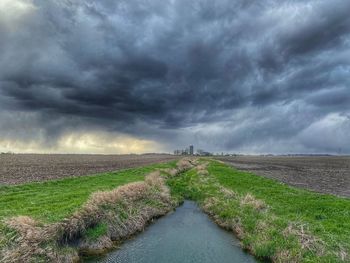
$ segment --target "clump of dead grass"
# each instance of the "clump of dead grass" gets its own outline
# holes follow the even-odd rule
[[[176,168],[165,168],[167,169],[163,169],[163,170],[168,176],[173,177],[177,176],[179,172]]]
[[[267,209],[267,206],[264,201],[257,199],[252,195],[252,194],[248,193],[246,195],[241,198],[240,203],[241,206],[250,206],[254,208],[256,210],[261,211]]]
[[[337,257],[341,259],[340,260],[344,262],[348,262],[349,260],[349,254],[346,250],[341,244],[339,247],[339,250],[337,254]]]
[[[133,200],[137,200],[143,197],[143,196],[148,189],[148,185],[143,182],[135,182],[117,188],[111,191],[100,191],[92,194],[90,198],[87,202],[83,209],[89,210],[92,208],[97,208],[102,205],[108,204],[112,204],[121,199],[126,199],[131,201]]]
[[[91,241],[86,239],[81,242],[79,246],[82,253],[83,254],[92,253],[90,252],[94,251],[97,253],[95,254],[100,254],[104,252],[105,251],[107,251],[114,246],[114,244],[112,240],[107,236],[102,236],[97,239],[98,240]]]
[[[184,172],[185,171],[190,169],[196,165],[196,159],[186,158],[184,158],[179,161],[178,161],[177,165],[176,165],[179,172],[180,173]]]
[[[197,165],[197,159],[185,158],[183,158],[178,161],[176,165],[176,168],[169,168],[161,170],[163,171],[170,177],[175,177],[188,170],[192,168]]]
[[[11,218],[4,222],[8,227],[15,230],[19,234],[14,237],[13,243],[20,245],[3,251],[3,257],[0,262],[29,262],[29,259],[31,259],[31,255],[39,255],[43,254],[44,250],[41,246],[42,243],[48,241],[50,237],[50,233],[47,229],[43,230],[36,221],[29,217],[25,216],[21,216],[17,217]],[[48,259],[54,257],[52,251],[48,251],[47,255]]]
[[[300,252],[300,250],[298,253],[294,253],[289,250],[281,250],[276,252],[272,259],[273,262],[277,262],[282,263],[286,262],[291,263],[298,263],[302,262],[302,256]]]
[[[46,245],[52,241],[52,237],[56,235],[54,226],[43,226],[31,218],[26,216],[20,216],[9,219],[5,222],[7,226],[18,232],[13,241],[15,245],[2,251],[2,257],[0,262],[33,262],[33,257],[38,256],[45,259],[48,262],[56,262],[63,263],[74,262],[77,258],[77,253],[73,251],[68,254],[61,254],[52,247]]]
[[[286,236],[291,235],[297,237],[302,249],[308,250],[313,252],[320,256],[324,255],[325,251],[324,242],[319,238],[318,238],[311,234],[309,228],[307,224],[293,222],[288,225],[288,227],[283,231],[283,235]]]
[[[209,173],[207,169],[208,163],[209,162],[204,162],[202,163],[197,165],[196,168],[198,174],[202,176],[207,176]]]
[[[218,186],[220,192],[226,197],[224,198],[235,199],[238,197],[237,193],[235,193],[235,192],[220,185],[219,188]]]
[[[211,215],[213,212],[213,208],[217,206],[219,202],[219,199],[216,197],[208,197],[210,198],[206,198],[204,202],[202,207],[204,211]]]

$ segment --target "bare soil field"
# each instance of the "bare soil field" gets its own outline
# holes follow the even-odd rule
[[[114,171],[122,169],[148,165],[154,163],[167,162],[178,158],[178,157],[164,154],[130,155],[104,155],[50,154],[0,154],[0,185],[17,184],[30,182],[57,179],[75,176],[79,176]]]
[[[350,156],[340,156],[270,156],[236,156],[234,157],[222,157],[216,158],[233,166],[239,170],[248,171],[258,175],[264,176],[270,178],[276,179],[290,185],[308,189],[319,192],[333,194],[340,196],[350,197]]]

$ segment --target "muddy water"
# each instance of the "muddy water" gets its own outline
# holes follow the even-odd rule
[[[194,202],[186,201],[181,207],[177,208],[175,212],[160,219],[155,223],[148,227],[146,231],[138,235],[133,239],[126,242],[117,250],[109,254],[102,258],[89,260],[88,262],[123,263],[198,263],[224,263],[228,262],[243,263],[249,263],[256,262],[251,256],[243,252],[239,246],[239,244],[232,234],[220,228],[211,221],[206,214],[203,213]]]

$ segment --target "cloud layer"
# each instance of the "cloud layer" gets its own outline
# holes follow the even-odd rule
[[[349,137],[350,129],[350,2],[346,0],[281,1],[273,0],[220,0],[216,1],[198,0],[130,0],[126,1],[68,0],[59,1],[35,0],[4,0],[0,5],[0,135],[4,144],[37,142],[39,147],[56,149],[64,137],[76,134],[107,134],[122,141],[125,136],[141,141],[156,142],[164,151],[190,143],[214,151],[268,152],[281,153],[304,152],[350,153]],[[149,146],[150,151],[160,148]]]

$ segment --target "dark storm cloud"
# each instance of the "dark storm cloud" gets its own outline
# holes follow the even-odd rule
[[[180,0],[108,1],[79,0],[51,1],[36,0],[28,1],[14,0],[9,7],[0,7],[11,15],[0,17],[0,108],[9,115],[19,112],[37,115],[34,126],[40,126],[46,138],[57,138],[61,131],[77,127],[99,127],[103,129],[127,133],[167,143],[168,147],[193,141],[212,150],[272,151],[276,152],[297,151],[333,151],[328,147],[322,149],[322,144],[315,140],[312,146],[305,143],[305,138],[319,125],[327,126],[329,136],[332,129],[341,127],[349,132],[348,118],[341,117],[350,113],[350,16],[350,3],[346,0],[281,1],[273,0],[256,1],[230,0],[208,1],[202,0],[190,1]],[[26,3],[27,9],[18,8],[17,3]],[[58,118],[60,125],[54,123]]]

